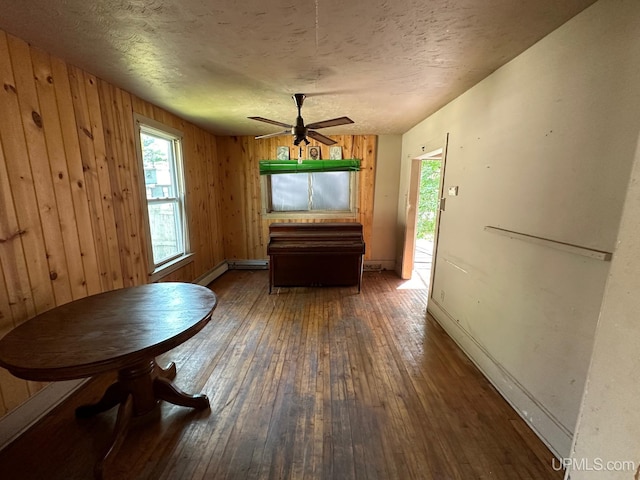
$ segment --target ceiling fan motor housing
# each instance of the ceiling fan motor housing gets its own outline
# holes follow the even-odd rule
[[[303,125],[301,117],[298,117],[298,121],[296,126],[292,127],[291,132],[294,137],[294,145],[297,146],[304,141],[308,146],[309,142],[306,137],[309,130]]]

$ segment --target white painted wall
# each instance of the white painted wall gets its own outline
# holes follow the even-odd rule
[[[574,440],[574,449],[567,473],[572,480],[595,479],[631,479],[640,467],[640,411],[637,406],[640,395],[640,383],[637,378],[640,367],[640,267],[640,149],[637,154],[623,213],[618,240],[608,279],[597,329],[594,349],[578,425]]]
[[[640,125],[640,3],[635,0],[601,0],[404,135],[398,211],[402,210],[407,189],[410,158],[419,154],[420,146],[450,132],[445,187],[459,185],[459,197],[449,197],[441,222],[433,295],[428,308],[557,455],[568,456],[592,350],[594,334],[610,263],[600,261],[488,233],[483,227],[493,226],[599,250],[613,252]],[[404,217],[397,215],[401,230]]]
[[[402,142],[402,135],[378,135],[373,219],[372,224],[374,243],[370,263],[380,264],[386,270],[394,269],[396,254],[396,247],[397,201],[399,189],[400,165]]]

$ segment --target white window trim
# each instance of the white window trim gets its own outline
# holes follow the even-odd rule
[[[146,187],[144,174],[140,175],[140,185],[141,203],[144,207],[143,223],[146,231],[147,257],[148,274],[150,281],[154,282],[194,261],[194,255],[190,249],[189,234],[187,216],[187,208],[186,191],[184,183],[184,162],[182,144],[184,136],[181,131],[139,114],[135,113],[134,118],[136,136],[136,152],[138,159],[138,164],[142,172],[144,167],[140,134],[143,129],[150,133],[172,140],[176,138],[180,140],[176,147],[176,168],[177,186],[182,193],[182,197],[178,196],[178,204],[182,206],[182,230],[184,234],[183,247],[184,253],[171,258],[156,266],[153,256],[153,251],[148,209],[149,204],[146,194]]]
[[[307,218],[328,219],[356,219],[359,210],[358,179],[357,172],[350,172],[350,210],[319,210],[297,211],[270,211],[271,205],[269,181],[269,173],[261,176],[262,217],[269,219],[303,219]]]

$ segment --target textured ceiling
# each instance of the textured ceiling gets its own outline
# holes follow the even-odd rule
[[[290,95],[298,92],[308,94],[302,112],[307,123],[348,115],[356,124],[326,129],[321,133],[402,134],[594,2],[590,0],[148,0],[0,0],[0,28],[135,94],[188,119],[214,133],[240,135],[273,133],[281,128],[246,119],[250,116],[261,116],[288,123],[295,122],[296,110]]]

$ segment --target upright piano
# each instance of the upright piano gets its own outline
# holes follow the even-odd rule
[[[269,294],[273,287],[319,286],[346,286],[357,285],[360,293],[365,247],[361,223],[272,223],[269,228],[269,243],[266,251],[270,258],[269,265],[270,275]]]

